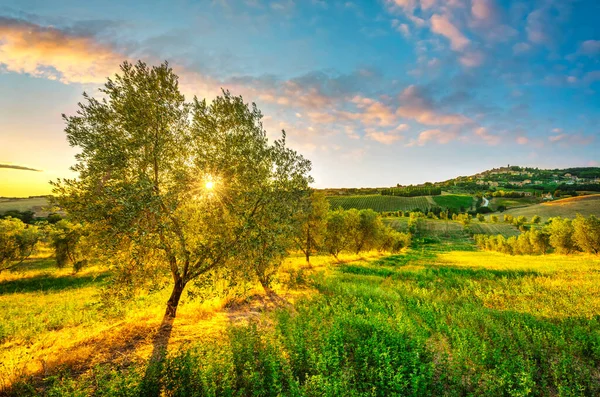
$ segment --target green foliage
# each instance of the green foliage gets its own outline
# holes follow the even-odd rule
[[[211,278],[223,271],[231,275],[258,275],[257,268],[239,268],[254,262],[240,259],[258,258],[269,267],[277,262],[287,242],[277,236],[285,230],[285,236],[293,223],[293,209],[308,190],[310,162],[285,146],[285,135],[270,145],[261,121],[262,115],[255,105],[250,106],[226,91],[209,104],[196,99],[189,104],[179,90],[178,79],[167,63],[152,68],[141,62],[135,65],[123,63],[120,74],[109,80],[100,91],[104,99],[98,100],[85,94],[76,116],[64,116],[69,143],[80,150],[74,170],[79,173],[77,179],[57,181],[54,191],[57,200],[75,221],[87,222],[117,273],[117,279],[129,286],[156,285],[169,275],[173,281],[173,292],[167,304],[167,315],[174,316],[182,292],[188,283],[203,277]],[[115,294],[120,290],[115,283]]]
[[[571,223],[571,220],[559,217],[551,218],[550,222],[546,227],[547,233],[548,231],[550,245],[559,253],[569,254],[576,248],[573,239],[573,227]]]
[[[599,254],[600,252],[600,221],[596,216],[592,215],[586,218],[579,214],[576,217],[572,222],[573,232],[573,241],[582,251],[590,253]]]
[[[541,217],[537,215],[534,215],[531,220],[531,222],[535,224],[539,224],[541,220]]]
[[[55,250],[55,255],[56,263],[59,268],[63,268],[69,264],[73,265],[75,272],[79,271],[87,262],[85,252],[90,250],[90,247],[86,245],[84,229],[81,224],[75,224],[65,220],[61,220],[52,226],[49,233],[50,245]]]
[[[14,269],[21,265],[28,258],[34,253],[38,242],[42,238],[41,233],[37,226],[24,224],[20,219],[10,218],[0,219],[0,272],[4,270]]]
[[[296,247],[302,251],[306,258],[309,263],[311,254],[321,249],[325,235],[327,215],[329,211],[329,202],[324,195],[318,192],[311,190],[309,195],[303,198],[300,204],[300,208],[295,215],[295,227],[294,240]]]

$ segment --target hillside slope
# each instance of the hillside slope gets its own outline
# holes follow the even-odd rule
[[[573,218],[579,213],[585,216],[593,215],[600,216],[600,193],[593,195],[568,198],[539,204],[526,207],[507,210],[503,214],[510,214],[516,216],[522,215],[529,218],[535,215],[539,215],[544,221],[551,217],[559,216]]]

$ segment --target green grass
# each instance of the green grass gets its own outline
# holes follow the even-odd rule
[[[327,197],[332,209],[340,207],[347,210],[352,208],[361,209],[372,209],[378,212],[407,211],[411,211],[415,209],[420,209],[424,211],[430,208],[431,205],[427,197],[404,197],[377,195],[362,195],[357,196],[331,196]]]
[[[441,195],[439,196],[434,196],[433,199],[439,207],[458,210],[462,209],[469,210],[474,204],[474,200],[472,196],[464,195]]]
[[[498,197],[490,199],[490,208],[495,211],[499,206],[503,206],[506,208],[517,207],[521,207],[540,203],[541,199],[534,197],[512,198],[505,198]]]
[[[52,274],[49,261],[35,263],[21,275],[5,275],[3,295],[2,323],[11,322],[30,329],[34,347],[70,330],[107,328],[107,333],[82,342],[97,357],[107,344],[116,344],[117,352],[92,367],[81,367],[69,361],[57,370],[41,371],[33,378],[25,377],[9,391],[11,395],[98,396],[131,396],[150,395],[160,387],[167,396],[383,396],[396,395],[419,396],[592,396],[599,395],[600,333],[600,257],[584,255],[507,256],[499,253],[474,251],[471,243],[456,239],[455,244],[430,243],[394,256],[342,258],[343,264],[321,256],[314,258],[313,269],[302,277],[302,294],[273,310],[249,311],[243,321],[226,320],[216,337],[205,330],[212,318],[189,317],[195,311],[185,305],[170,337],[174,346],[163,363],[148,366],[147,355],[135,353],[128,360],[118,361],[130,349],[139,349],[153,329],[146,329],[133,336],[113,324],[130,319],[138,326],[148,319],[127,314],[118,319],[104,317],[94,303],[92,282],[71,283],[57,282],[60,288],[24,288],[14,292],[5,285],[18,279],[48,273],[48,277],[61,278],[67,273]],[[12,332],[0,346],[5,352],[25,343]],[[62,340],[63,348],[52,352],[55,356],[73,356],[75,350]],[[81,279],[97,273],[96,287],[104,284],[101,274],[90,269]],[[147,306],[159,305],[163,310],[164,301],[145,300]],[[288,259],[286,267],[304,261],[301,257]],[[69,324],[78,309],[85,317]],[[48,324],[47,313],[53,313],[58,324]],[[143,310],[141,304],[128,308],[126,313]],[[182,345],[182,335],[189,336]]]

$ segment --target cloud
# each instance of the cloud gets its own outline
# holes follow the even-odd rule
[[[442,35],[449,39],[451,44],[451,48],[456,51],[461,51],[465,49],[469,44],[470,40],[463,35],[460,31],[449,19],[446,15],[441,15],[435,14],[430,18],[431,24],[431,30],[435,33]]]
[[[373,129],[367,129],[365,137],[383,144],[390,145],[397,141],[404,139],[404,137],[398,133],[400,131],[394,130],[387,132],[378,131]]]
[[[30,171],[41,172],[43,171],[32,168],[16,165],[4,164],[0,164],[0,168],[9,169],[21,170]]]
[[[585,145],[589,145],[595,140],[595,136],[586,136],[582,134],[578,133],[579,134],[560,133],[560,134],[549,136],[548,139],[551,143],[557,144],[561,144],[562,146]]]
[[[464,66],[469,67],[475,67],[479,66],[484,62],[485,58],[483,52],[479,51],[471,51],[466,53],[459,58],[459,60]]]
[[[516,142],[521,145],[525,145],[525,144],[529,143],[529,139],[527,137],[523,136],[519,136],[516,138]]]
[[[471,13],[475,19],[487,21],[495,18],[496,14],[495,6],[492,0],[472,0]]]
[[[105,81],[107,77],[115,72],[120,64],[126,57],[118,52],[109,45],[100,43],[91,36],[77,33],[71,33],[51,27],[44,27],[18,19],[0,17],[0,62],[8,72],[25,73],[37,77],[41,77],[60,81],[64,83],[97,83]]]
[[[600,40],[586,40],[580,44],[579,51],[580,54],[586,55],[592,57],[600,55]]]
[[[470,119],[462,115],[449,113],[445,113],[436,109],[433,101],[429,98],[415,85],[411,85],[402,91],[400,98],[401,105],[397,110],[397,114],[402,117],[416,120],[418,122],[425,125],[463,125],[471,122]]]
[[[494,146],[499,144],[500,142],[500,137],[496,135],[490,134],[485,127],[480,127],[475,130],[475,135],[482,139],[483,140],[489,145]]]
[[[430,129],[421,132],[416,140],[412,140],[406,145],[407,147],[418,146],[423,146],[429,142],[434,142],[440,144],[446,144],[458,137],[458,131],[443,131],[439,129]]]

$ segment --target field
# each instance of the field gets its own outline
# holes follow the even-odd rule
[[[378,195],[359,195],[355,196],[331,196],[327,197],[330,203],[331,210],[340,207],[347,209],[355,208],[358,209],[372,209],[378,212],[407,211],[412,211],[415,209],[420,209],[424,211],[431,207],[431,203],[426,196],[414,197],[402,197]]]
[[[490,208],[495,211],[499,206],[503,206],[506,208],[517,207],[521,207],[535,204],[540,203],[541,199],[533,197],[513,198],[509,198],[495,197],[490,200]]]
[[[23,199],[0,199],[0,214],[6,211],[12,210],[25,211],[30,210],[35,212],[36,214],[45,212],[41,209],[49,204],[47,198],[25,198]]]
[[[470,225],[471,229],[474,234],[501,234],[506,237],[515,236],[520,234],[519,230],[515,226],[511,225],[502,223],[482,223],[475,220]]]
[[[166,291],[139,298],[113,312],[103,311],[97,295],[107,281],[104,269],[92,267],[77,275],[54,268],[51,259],[38,258],[20,273],[0,273],[1,372],[5,394],[22,396],[42,394],[58,396],[107,395],[131,396],[146,395],[160,385],[167,395],[292,395],[296,396],[351,395],[521,396],[530,395],[567,396],[600,394],[599,372],[600,356],[600,257],[588,255],[527,257],[475,251],[472,245],[426,244],[398,255],[342,256],[340,263],[327,256],[314,257],[312,269],[302,268],[303,258],[290,258],[286,262],[276,289],[282,300],[270,303],[259,291],[251,292],[245,300],[211,301],[204,304],[186,298],[176,318],[170,338],[168,360],[160,367],[147,366],[154,335],[160,322]]]
[[[439,196],[434,196],[433,199],[438,206],[442,208],[446,208],[458,210],[462,209],[467,210],[474,206],[474,201],[473,196],[463,195],[441,195]]]
[[[600,216],[600,195],[594,195],[575,197],[548,202],[521,208],[517,208],[505,211],[504,214],[510,214],[515,216],[522,215],[530,218],[535,215],[539,215],[545,222],[548,218],[557,216],[568,217],[574,217],[577,212],[585,216],[593,215]]]

